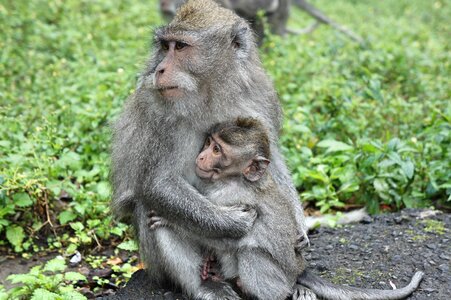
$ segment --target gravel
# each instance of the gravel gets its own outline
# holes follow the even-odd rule
[[[416,270],[424,271],[425,275],[419,288],[409,299],[423,299],[446,300],[451,299],[451,277],[450,273],[451,239],[449,228],[451,221],[451,215],[431,210],[407,210],[397,213],[383,214],[365,220],[361,223],[334,229],[328,228],[321,228],[309,233],[311,245],[305,252],[306,258],[312,271],[335,283],[369,288],[386,289],[392,289],[392,284],[398,288],[407,285]],[[119,290],[117,294],[104,299],[116,300],[129,299],[185,299],[181,295],[168,291],[145,291],[146,277],[144,271],[140,270],[133,275],[127,286]]]

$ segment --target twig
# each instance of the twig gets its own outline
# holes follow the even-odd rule
[[[294,3],[301,9],[305,11],[318,21],[324,24],[331,26],[342,33],[346,35],[355,41],[362,44],[364,43],[364,40],[359,36],[350,30],[329,18],[322,12],[304,0],[295,0]]]
[[[49,209],[49,206],[47,194],[44,190],[44,203],[45,207],[46,217],[47,218],[46,223],[50,224],[50,226],[55,236],[57,235],[53,223],[51,221]]]
[[[286,31],[291,34],[301,35],[305,34],[309,34],[313,32],[320,24],[320,22],[316,21],[307,27],[303,29],[295,29],[287,28]]]

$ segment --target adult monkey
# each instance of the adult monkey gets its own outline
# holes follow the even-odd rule
[[[151,278],[150,288],[170,288],[175,284],[190,289],[195,297],[203,299],[224,299],[211,287],[197,281],[199,288],[194,292],[192,281],[199,280],[199,276],[191,279],[192,270],[188,268],[192,259],[185,250],[186,245],[176,233],[164,228],[153,232],[147,229],[147,216],[151,209],[169,221],[200,235],[237,238],[242,237],[253,225],[255,218],[255,210],[246,206],[220,207],[213,205],[193,188],[197,180],[194,163],[206,131],[212,124],[245,115],[257,118],[268,128],[272,155],[269,171],[276,182],[292,201],[298,227],[307,241],[302,208],[277,144],[282,115],[276,93],[270,80],[263,70],[249,25],[235,14],[211,1],[191,0],[180,9],[172,22],[156,31],[154,52],[134,94],[130,98],[123,112],[115,124],[112,149],[112,179],[113,191],[112,210],[118,218],[130,218],[138,236],[141,256]],[[226,296],[226,287],[219,287]]]

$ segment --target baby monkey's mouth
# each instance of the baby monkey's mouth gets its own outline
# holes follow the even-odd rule
[[[209,170],[205,170],[197,166],[196,167],[196,174],[202,179],[211,180],[215,179],[213,178],[215,174],[219,174],[220,170],[221,169],[215,168]]]

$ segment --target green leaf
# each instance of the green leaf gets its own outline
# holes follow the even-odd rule
[[[61,298],[58,294],[51,292],[41,288],[39,288],[34,291],[32,296],[30,300],[57,300]]]
[[[87,280],[85,276],[77,272],[66,272],[64,275],[65,280],[74,281],[85,281]]]
[[[18,248],[19,252],[21,249],[22,243],[25,237],[24,231],[23,228],[16,225],[13,225],[6,228],[6,237],[9,242],[14,246]]]
[[[65,300],[85,300],[88,298],[86,297],[80,293],[75,291],[70,291],[68,292],[64,292],[63,295],[62,299]]]
[[[54,164],[62,169],[69,168],[74,171],[77,170],[81,169],[82,164],[80,155],[76,152],[70,151],[71,152],[64,153]]]
[[[339,141],[333,140],[324,140],[315,145],[321,148],[327,148],[326,153],[341,151],[349,151],[354,149],[353,147],[345,143]]]
[[[389,187],[386,181],[382,179],[375,179],[373,183],[374,188],[379,192],[387,192],[389,189]]]
[[[64,211],[60,213],[58,217],[60,224],[64,225],[65,224],[74,220],[77,218],[77,215],[71,211]]]
[[[7,277],[8,280],[11,281],[12,284],[22,283],[28,285],[33,285],[39,281],[37,277],[37,276],[30,274],[12,274]]]
[[[356,183],[352,182],[350,183],[344,183],[340,188],[337,193],[347,193],[357,191],[359,190],[359,185]]]
[[[32,199],[30,197],[27,193],[16,193],[18,194],[14,194],[13,197],[14,204],[20,207],[24,207],[31,206],[33,203]]]
[[[408,162],[404,162],[401,166],[404,173],[408,179],[412,179],[414,175],[415,168],[414,164],[410,161],[406,161]]]
[[[118,245],[117,247],[120,249],[132,252],[133,251],[137,251],[138,249],[138,244],[133,240],[127,240],[129,241],[125,241]]]
[[[110,195],[110,187],[108,182],[103,181],[97,184],[97,191],[101,199],[108,199]]]
[[[84,225],[80,222],[74,222],[76,223],[71,223],[70,226],[73,230],[78,231],[82,231],[84,229]]]
[[[46,263],[43,270],[52,272],[63,271],[66,269],[66,266],[64,258],[60,257],[57,257],[51,260]]]

